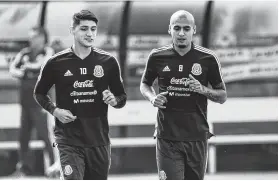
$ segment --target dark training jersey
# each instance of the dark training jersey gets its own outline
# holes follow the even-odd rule
[[[192,46],[189,52],[182,56],[178,54],[172,45],[168,45],[157,49],[153,49],[149,56],[144,73],[142,77],[142,83],[152,86],[155,79],[158,78],[159,92],[163,92],[168,91],[166,107],[165,109],[158,109],[156,130],[158,138],[181,141],[203,140],[213,136],[209,131],[209,127],[207,121],[207,99],[204,95],[191,91],[188,84],[189,79],[189,74],[191,74],[203,85],[207,87],[209,83],[213,86],[217,85],[223,82],[221,74],[219,61],[215,54],[210,50],[194,44]]]
[[[92,48],[91,53],[84,59],[79,58],[73,51],[71,47],[57,54],[56,54],[49,60],[43,66],[34,91],[34,97],[41,106],[51,113],[53,113],[55,107],[68,110],[75,116],[77,116],[76,120],[72,122],[64,124],[56,118],[56,123],[54,131],[57,143],[61,143],[79,146],[98,146],[110,144],[109,135],[109,128],[107,116],[108,109],[108,105],[104,103],[102,92],[108,88],[115,96],[117,101],[115,108],[120,108],[124,106],[126,102],[126,96],[120,72],[120,68],[116,59],[108,53],[102,50],[96,48]],[[56,107],[51,101],[47,95],[47,93],[53,85],[55,85],[56,99]]]

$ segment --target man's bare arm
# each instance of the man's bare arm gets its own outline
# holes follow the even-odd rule
[[[216,102],[222,104],[226,101],[227,97],[226,88],[224,83],[222,82],[214,86],[212,86],[212,89],[207,87],[203,85],[196,79],[190,74],[189,76],[190,80],[189,82],[189,86],[193,91],[203,95],[207,97],[210,100],[214,102]]]
[[[22,55],[22,54],[20,51],[16,56],[14,60],[11,63],[9,69],[9,71],[13,77],[20,78],[22,78],[24,75],[24,69],[20,68],[17,68],[17,66],[20,62]]]
[[[141,92],[144,97],[145,98],[150,101],[151,101],[155,98],[153,97],[156,97],[156,93],[153,87],[141,82],[140,86],[140,90]]]
[[[210,100],[214,102],[216,102],[222,104],[226,101],[227,97],[227,95],[224,83],[222,82],[216,86],[213,89],[203,86],[202,85],[202,89],[201,94],[205,96]]]
[[[146,99],[150,101],[153,106],[156,107],[163,109],[167,108],[166,107],[165,103],[167,103],[167,98],[168,92],[161,92],[161,93],[156,95],[156,93],[153,87],[148,85],[144,83],[141,83],[140,90],[142,94]]]

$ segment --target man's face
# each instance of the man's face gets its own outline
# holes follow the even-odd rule
[[[38,32],[34,30],[33,30],[31,31],[30,31],[29,35],[29,39],[30,45],[32,48],[36,48],[36,49],[44,46],[45,44],[45,38],[43,34],[41,34]]]
[[[97,33],[97,26],[95,22],[91,20],[81,20],[79,25],[76,25],[78,26],[72,28],[72,33],[74,36],[75,42],[79,44],[79,45],[87,48],[93,46],[93,43]]]
[[[196,27],[193,22],[189,20],[186,18],[181,17],[176,19],[169,25],[169,33],[172,37],[172,40],[175,46],[176,46],[179,48],[184,48],[188,47],[191,43],[193,38],[193,34],[195,33],[196,29]]]

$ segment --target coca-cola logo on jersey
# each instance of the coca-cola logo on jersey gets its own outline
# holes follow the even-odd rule
[[[174,77],[173,77],[170,82],[171,84],[175,84],[187,86],[189,83],[188,83],[190,79],[189,78],[185,78],[177,79]]]
[[[87,80],[83,82],[75,81],[73,85],[74,88],[81,88],[90,87],[94,87],[93,82],[93,80]]]

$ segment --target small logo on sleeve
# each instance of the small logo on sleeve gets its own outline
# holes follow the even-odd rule
[[[202,69],[200,64],[196,63],[194,63],[192,67],[192,68],[191,72],[195,75],[201,75],[202,73]]]
[[[94,69],[94,71],[93,75],[96,77],[100,78],[104,76],[104,71],[102,67],[103,66],[97,65],[96,65]]]

